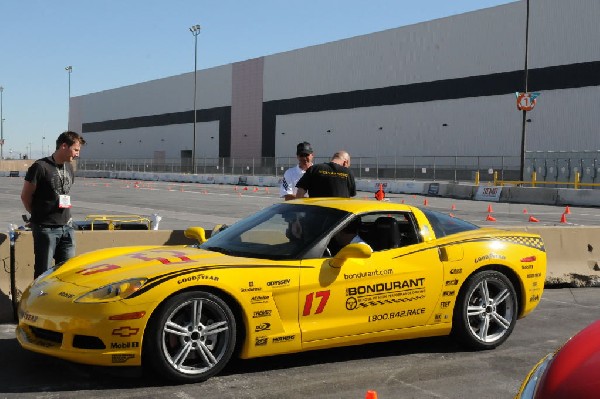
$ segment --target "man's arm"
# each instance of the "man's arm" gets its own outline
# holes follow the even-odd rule
[[[26,210],[31,214],[32,208],[33,195],[36,189],[36,185],[28,181],[24,181],[24,183],[21,195],[21,199],[24,206]]]
[[[298,187],[297,186],[297,190],[295,198],[304,198],[306,193],[306,190],[302,188]]]

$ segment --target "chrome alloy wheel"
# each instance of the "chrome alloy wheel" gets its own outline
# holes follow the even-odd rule
[[[514,313],[515,309],[515,299],[512,292],[509,288],[502,280],[490,279],[483,279],[474,288],[468,297],[467,316],[468,323],[471,333],[481,341],[487,343],[492,343],[501,339],[510,329],[515,317]]]
[[[218,365],[224,355],[228,350],[233,332],[225,310],[217,303],[205,298],[193,298],[181,303],[168,316],[162,330],[162,348],[164,356],[173,369],[181,373],[191,375],[204,373]]]

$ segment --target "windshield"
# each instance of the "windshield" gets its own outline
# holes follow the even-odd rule
[[[288,259],[296,259],[310,248],[325,234],[337,225],[349,213],[337,209],[299,204],[276,204],[240,221],[216,234],[200,246],[200,248],[223,253],[229,255],[277,260]]]
[[[426,215],[430,223],[434,230],[436,237],[439,238],[449,235],[471,230],[479,229],[480,227],[463,220],[452,217],[438,212],[420,208],[422,212]]]

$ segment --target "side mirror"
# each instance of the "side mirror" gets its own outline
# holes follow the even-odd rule
[[[340,268],[347,259],[352,258],[366,259],[371,257],[372,251],[371,247],[369,245],[362,243],[356,243],[347,245],[340,250],[330,261],[330,266],[336,268]]]
[[[186,229],[184,233],[185,237],[192,239],[195,239],[201,244],[207,241],[205,231],[202,227],[190,227]]]

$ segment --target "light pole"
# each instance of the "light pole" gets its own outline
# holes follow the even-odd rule
[[[520,161],[520,180],[524,182],[525,176],[525,160],[526,138],[526,129],[527,111],[523,109],[522,114],[522,133],[521,138]],[[529,26],[529,20],[530,0],[526,0],[526,18],[525,41],[525,51],[524,74],[524,92],[528,94],[528,48]]]
[[[43,136],[42,139],[42,154],[41,156],[43,159],[44,155],[44,144],[45,136]]]
[[[69,129],[70,123],[70,107],[71,87],[71,80],[72,66],[68,66],[64,68],[68,73],[68,117],[67,130],[71,130]]]
[[[194,38],[195,51],[194,54],[194,90],[193,111],[194,115],[193,130],[193,137],[192,160],[192,173],[195,173],[196,159],[196,125],[197,121],[196,108],[197,79],[197,37],[200,33],[201,26],[197,24],[189,28],[190,32],[193,34]]]
[[[2,102],[3,92],[4,88],[0,85],[0,159],[3,159],[3,147],[4,143],[3,130],[3,123],[4,119],[3,117]]]

